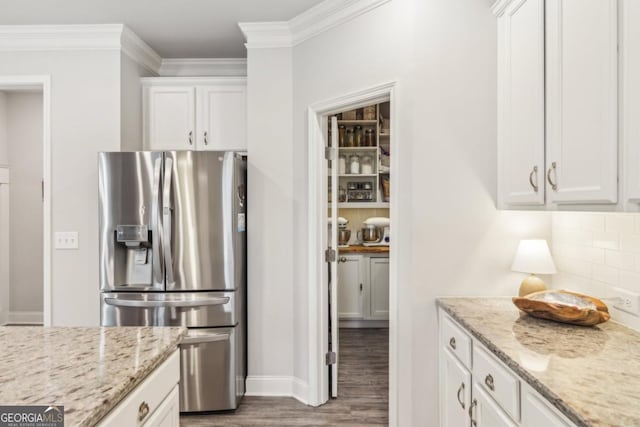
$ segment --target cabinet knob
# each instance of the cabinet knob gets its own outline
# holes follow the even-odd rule
[[[190,131],[188,135],[188,141],[190,145],[193,145],[193,131]]]
[[[556,166],[556,162],[552,162],[552,166],[548,169],[547,174],[547,180],[551,187],[553,191],[557,191],[557,183],[553,182],[551,178],[551,174],[553,171],[555,176],[556,175],[557,177]]]
[[[148,404],[144,401],[140,404],[138,412],[138,421],[142,421],[149,413],[150,408]]]
[[[494,379],[491,374],[487,374],[487,375],[485,378],[485,383],[490,390],[493,391],[495,390]]]
[[[455,337],[451,337],[450,341],[449,342],[450,347],[455,350],[456,348],[456,342]]]
[[[460,386],[457,393],[457,399],[463,410],[465,409],[465,404],[462,400],[461,397],[461,393],[463,393],[465,389],[465,385],[463,381]]]
[[[207,131],[204,131],[204,144],[207,145],[208,145],[208,135]]]
[[[537,177],[538,167],[536,166],[534,166],[529,176],[529,182],[532,187],[537,194],[538,190],[538,186],[533,180],[533,176],[535,173],[536,177],[536,183],[537,181]]]

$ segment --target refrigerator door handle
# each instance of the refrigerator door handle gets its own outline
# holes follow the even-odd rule
[[[159,209],[160,187],[161,165],[161,158],[157,158],[154,163],[152,196],[151,217],[152,249],[153,271],[153,284],[164,284],[164,280],[162,266],[162,259],[160,255],[161,233],[161,227],[159,223]]]
[[[184,337],[180,343],[180,345],[195,345],[203,343],[215,342],[222,341],[227,341],[230,337],[230,333],[210,333],[212,334],[188,336]]]
[[[173,158],[167,157],[165,161],[164,179],[162,203],[164,237],[163,235],[166,276],[167,289],[174,281],[173,270],[171,237],[172,233],[172,210],[170,198],[171,183],[173,170]]]
[[[130,300],[114,298],[105,298],[104,302],[109,305],[120,307],[147,308],[171,308],[176,307],[189,308],[205,306],[222,305],[226,304],[230,301],[230,297],[213,297],[215,298],[210,298],[190,300],[166,300],[162,301],[154,300]]]

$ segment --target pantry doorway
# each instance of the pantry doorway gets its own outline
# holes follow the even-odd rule
[[[338,288],[337,277],[339,257],[337,227],[330,227],[329,223],[338,224],[338,207],[352,207],[346,198],[351,196],[354,203],[366,203],[370,208],[382,210],[382,214],[388,214],[388,224],[378,224],[381,231],[385,230],[388,244],[388,311],[388,342],[388,383],[389,421],[397,419],[397,294],[397,260],[393,248],[400,243],[397,238],[389,239],[397,222],[397,180],[388,178],[388,173],[397,170],[398,148],[393,142],[397,137],[397,130],[393,128],[397,112],[394,100],[395,83],[388,83],[310,106],[308,110],[309,186],[308,225],[309,233],[309,287],[308,291],[309,331],[309,403],[316,406],[325,403],[332,397],[340,396],[337,371],[340,367],[340,355],[338,333],[339,318],[337,306]],[[348,173],[340,174],[340,152],[338,148],[341,134],[347,130],[339,128],[337,114],[359,110],[362,117],[340,117],[340,125],[354,125],[354,134],[357,130],[364,142],[368,137],[376,143],[362,142],[363,146],[354,146],[350,151],[369,157],[368,151],[376,152],[374,165],[365,167],[365,173],[353,174],[354,178],[344,179]],[[364,107],[377,106],[373,117],[364,118]],[[392,145],[394,152],[384,164],[377,154],[384,156]],[[350,184],[356,188],[348,195],[338,187]],[[372,311],[368,311],[369,319],[374,319]],[[373,136],[369,135],[368,129],[372,129]],[[328,169],[330,161],[334,167]],[[372,159],[364,159],[367,164]]]

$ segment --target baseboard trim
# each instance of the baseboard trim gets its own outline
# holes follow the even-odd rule
[[[298,378],[290,376],[248,376],[246,380],[246,396],[271,396],[292,397],[303,403],[308,404],[308,384]]]
[[[14,324],[33,324],[42,325],[44,318],[43,312],[19,311],[10,311],[6,317],[5,323]]]
[[[339,328],[389,328],[389,320],[339,320]]]

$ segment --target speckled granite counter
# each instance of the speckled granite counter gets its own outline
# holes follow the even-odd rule
[[[178,343],[186,332],[185,328],[162,328],[140,327],[116,328],[67,328],[15,327],[5,326],[0,329],[0,405],[41,405],[58,404],[64,406],[65,426],[88,426],[96,424],[121,400],[177,349]]]
[[[592,327],[572,326],[534,318],[520,313],[509,298],[439,298],[438,304],[500,359],[569,418],[579,426],[640,426],[640,333],[611,321]]]

